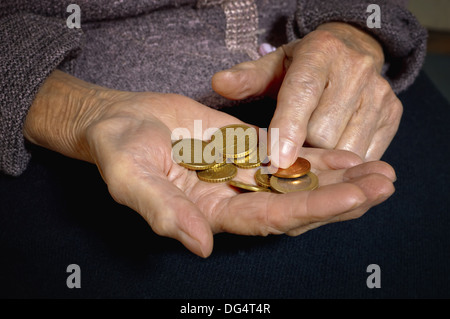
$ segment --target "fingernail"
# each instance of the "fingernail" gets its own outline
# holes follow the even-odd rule
[[[179,237],[180,241],[184,244],[184,246],[197,255],[204,258],[207,256],[205,249],[198,239],[193,237],[189,234],[186,232],[180,229],[179,233]]]
[[[267,43],[262,43],[259,48],[259,53],[263,56],[272,52],[276,50],[277,49],[273,46]]]
[[[294,162],[298,155],[298,150],[296,145],[289,140],[287,139],[281,138],[279,144],[279,167],[284,169],[290,167]]]
[[[363,192],[360,192],[362,193],[357,196],[359,197],[353,197],[352,200],[352,204],[349,209],[350,210],[356,209],[356,208],[360,206],[364,203],[366,202],[367,198]]]

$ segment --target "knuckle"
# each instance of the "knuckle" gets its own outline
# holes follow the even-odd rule
[[[268,214],[266,224],[266,228],[270,230],[271,230],[270,233],[279,232],[281,233],[285,231],[286,225],[286,219],[283,214]]]
[[[375,71],[375,63],[374,59],[370,56],[362,54],[360,54],[357,59],[357,63],[358,68],[366,72]]]
[[[376,89],[381,96],[381,101],[379,104],[379,108],[384,108],[384,115],[383,119],[384,123],[391,125],[394,124],[399,123],[401,117],[403,113],[403,104],[398,98],[393,91],[389,83],[384,79],[380,77],[380,81]]]
[[[289,78],[285,84],[289,88],[294,92],[295,98],[300,99],[309,99],[315,97],[319,95],[322,89],[319,81],[311,77],[306,76],[302,75],[295,74]]]
[[[390,86],[389,82],[382,77],[380,75],[378,85],[377,84],[377,89],[382,95],[386,96],[395,95],[392,90],[391,86]]]
[[[345,43],[333,33],[327,30],[317,30],[311,33],[313,43],[321,50],[317,52],[322,51],[325,55],[330,56],[335,56],[341,53],[346,49]]]
[[[356,54],[352,54],[350,58],[349,58],[347,62],[354,73],[358,78],[361,84],[363,85],[367,83],[378,83],[378,78],[380,77],[377,71],[375,61],[372,57],[362,54],[358,53]]]
[[[308,133],[306,140],[307,143],[314,147],[317,147],[327,149],[333,149],[336,145],[336,143],[334,139],[329,136],[326,135],[321,132],[317,132],[313,133]]]
[[[375,84],[375,88],[380,95],[384,97],[396,97],[392,88],[388,81],[380,75],[379,75],[376,80]]]
[[[332,47],[338,46],[343,43],[337,38],[335,34],[330,31],[326,30],[316,30],[315,34],[315,38],[316,38],[318,42],[323,43]]]
[[[397,99],[396,99],[388,106],[389,110],[385,119],[385,123],[389,125],[398,125],[400,121],[401,117],[403,113],[403,106],[401,102]]]
[[[397,119],[397,117],[401,117],[403,113],[403,105],[399,99],[397,98],[395,98],[394,102],[392,104],[392,113]]]
[[[306,139],[309,144],[313,146],[327,149],[331,149],[335,147],[337,143],[339,136],[333,130],[330,125],[324,125],[324,123],[320,123],[310,122],[308,125],[308,133]]]
[[[268,197],[267,201],[266,206],[269,207],[264,214],[259,214],[259,218],[258,223],[262,226],[260,230],[260,235],[266,236],[269,234],[281,234],[288,230],[289,224],[292,222],[289,217],[291,216],[293,210],[289,209],[282,212],[272,209],[272,207],[277,207],[276,197]]]

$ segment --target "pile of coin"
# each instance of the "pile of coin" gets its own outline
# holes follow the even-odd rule
[[[310,171],[311,167],[310,162],[304,158],[299,157],[293,165],[286,169],[278,169],[277,172],[273,173],[269,181],[270,187],[280,193],[286,193],[299,191],[303,191],[314,190],[319,186],[317,177],[314,173]]]
[[[172,146],[172,157],[175,162],[188,169],[197,171],[197,175],[200,180],[211,183],[229,182],[232,186],[246,191],[261,192],[273,192],[284,193],[307,190],[312,190],[318,187],[318,180],[316,175],[310,171],[311,165],[306,159],[300,158],[290,167],[286,169],[278,169],[274,174],[267,174],[261,168],[256,171],[255,176],[256,185],[249,184],[233,180],[237,174],[238,168],[245,169],[256,168],[266,163],[267,159],[261,161],[260,156],[262,152],[258,149],[265,146],[258,144],[258,137],[255,129],[243,124],[236,124],[223,127],[213,134],[210,141],[204,141],[197,139],[184,139],[174,142]]]

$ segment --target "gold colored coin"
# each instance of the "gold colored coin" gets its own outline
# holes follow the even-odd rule
[[[316,189],[319,185],[317,176],[312,172],[308,172],[308,173],[300,177],[291,179],[281,178],[274,176],[270,177],[270,187],[276,191],[280,193],[287,193],[301,191],[307,191]]]
[[[255,174],[255,180],[258,185],[262,187],[270,187],[270,176],[272,175],[267,174],[263,174],[261,173],[261,169],[258,169]]]
[[[274,176],[282,178],[296,178],[304,175],[310,171],[311,167],[311,165],[309,161],[304,158],[300,157],[298,157],[295,163],[288,168],[284,169],[279,168],[277,172],[273,173]]]
[[[236,166],[242,169],[250,169],[254,168],[259,167],[261,163],[259,162],[255,163],[235,163]]]
[[[262,164],[261,163],[259,159],[258,152],[257,150],[251,153],[245,157],[243,158],[239,158],[234,160],[234,164],[238,167],[244,169],[249,169],[257,167],[258,167]]]
[[[234,163],[245,163],[251,161],[251,160],[256,161],[257,161],[259,157],[258,154],[258,150],[257,148],[253,150],[248,154],[242,157],[232,158],[230,158],[228,159]]]
[[[259,142],[258,145],[257,149],[259,158],[260,158],[261,165],[265,165],[269,163],[270,161],[268,156],[268,152],[267,147],[265,144]]]
[[[258,192],[270,192],[270,189],[263,187],[258,186],[245,183],[233,180],[228,183],[233,186],[247,191]]]
[[[232,125],[224,126],[212,135],[212,140],[215,144],[220,153],[226,158],[240,158],[244,157],[249,154],[257,148],[257,144],[258,140],[256,129],[244,124],[234,124]]]
[[[205,170],[213,167],[218,164],[212,157],[209,161],[205,161],[204,157],[204,153],[205,147],[207,147],[209,143],[198,139],[184,139],[176,141],[172,145],[172,157],[175,162],[181,166],[191,170]]]
[[[218,168],[219,167],[227,164],[225,160],[223,162],[219,163],[215,163],[214,166],[210,167],[213,168]]]
[[[237,173],[237,168],[232,164],[227,164],[212,168],[206,170],[198,171],[197,174],[198,178],[203,181],[213,183],[217,183],[229,181],[235,177]]]

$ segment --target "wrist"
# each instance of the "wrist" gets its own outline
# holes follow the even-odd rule
[[[316,30],[321,30],[330,32],[336,36],[340,39],[348,46],[364,54],[372,57],[376,66],[380,73],[384,63],[384,55],[383,48],[379,42],[371,35],[363,30],[357,27],[347,23],[339,22],[329,22],[318,26]]]
[[[93,161],[86,138],[86,130],[89,126],[104,110],[107,105],[107,97],[109,90],[105,88],[88,83],[60,71],[56,70],[48,77],[38,92],[32,105],[29,110],[24,124],[23,133],[25,138],[32,143],[49,149],[70,157],[91,162]]]

